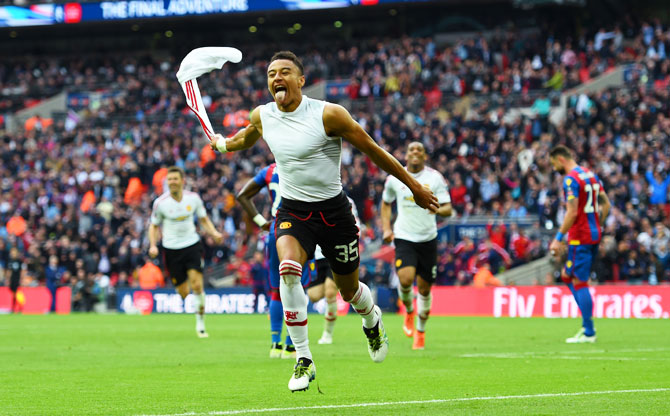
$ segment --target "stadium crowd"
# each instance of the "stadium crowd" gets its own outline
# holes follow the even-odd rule
[[[595,269],[598,281],[623,280],[654,283],[670,279],[670,173],[670,57],[670,30],[658,23],[634,26],[631,22],[587,37],[547,37],[510,31],[438,47],[433,39],[371,40],[349,48],[315,49],[303,55],[309,80],[340,78],[351,79],[346,95],[352,100],[375,98],[375,106],[362,105],[353,115],[373,138],[402,161],[406,144],[415,139],[425,144],[432,165],[448,179],[453,205],[459,217],[483,215],[505,219],[537,215],[538,221],[529,229],[492,223],[484,241],[451,241],[440,246],[438,284],[470,284],[478,266],[489,262],[495,271],[527,262],[544,254],[547,244],[542,230],[555,229],[563,214],[559,176],[552,172],[546,156],[553,145],[563,143],[575,150],[580,161],[592,167],[604,183],[613,205]],[[0,63],[0,112],[13,111],[28,104],[18,96],[40,99],[62,90],[96,92],[77,104],[80,116],[53,120],[33,118],[17,133],[5,132],[0,142],[0,268],[7,264],[10,247],[19,247],[25,265],[23,285],[72,285],[76,310],[89,310],[114,287],[163,284],[155,265],[148,259],[146,233],[152,200],[162,192],[165,167],[178,164],[187,171],[189,188],[201,194],[213,223],[226,235],[221,247],[206,239],[206,264],[219,264],[241,284],[252,284],[250,260],[263,246],[262,236],[235,202],[234,195],[256,170],[273,161],[264,142],[241,154],[216,157],[208,147],[196,121],[185,108],[183,95],[175,79],[177,60],[112,56],[95,59],[27,59]],[[250,49],[242,65],[228,65],[199,81],[211,119],[224,122],[218,129],[227,135],[244,125],[249,108],[270,100],[265,81],[266,60],[272,50]],[[364,247],[381,238],[378,210],[385,176],[368,160],[345,142],[342,177],[347,192],[356,203],[364,225],[361,240]],[[635,61],[627,89],[571,97],[565,122],[555,127],[547,119],[552,91],[562,91],[586,81],[620,62]],[[505,119],[506,110],[520,103],[505,100],[515,94],[531,105],[529,91],[540,90],[544,96],[534,101],[535,116]],[[361,274],[379,284],[388,284],[390,269],[380,261]],[[269,197],[256,200],[260,211],[269,217]],[[480,103],[470,99],[472,93],[490,98]]]

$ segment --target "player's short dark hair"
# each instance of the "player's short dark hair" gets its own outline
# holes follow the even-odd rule
[[[407,146],[407,150],[409,150],[409,147],[414,144],[416,144],[420,145],[422,149],[426,152],[426,149],[424,144],[420,141],[411,141]]]
[[[550,158],[555,158],[559,156],[561,156],[567,159],[573,159],[572,151],[565,146],[563,145],[559,145],[550,150]]]
[[[185,174],[183,169],[177,166],[172,166],[168,168],[167,172],[168,174],[174,172],[176,172],[180,174],[181,178],[185,178]]]
[[[274,54],[269,62],[271,63],[277,60],[289,60],[293,62],[297,66],[300,71],[300,74],[303,75],[304,73],[304,69],[302,61],[291,51],[279,51]]]

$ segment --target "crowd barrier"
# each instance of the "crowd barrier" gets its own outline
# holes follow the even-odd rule
[[[27,314],[44,314],[49,313],[52,301],[52,296],[46,287],[20,287],[17,292],[17,305],[20,312]],[[59,314],[69,314],[71,310],[71,296],[72,292],[70,287],[62,287],[57,289],[56,298],[56,306],[55,311]],[[8,287],[0,287],[0,313],[10,313],[12,305],[12,293]]]
[[[570,291],[564,286],[511,286],[490,288],[456,287],[434,287],[431,316],[535,317],[558,318],[573,318],[579,316],[579,311]],[[648,286],[615,285],[591,287],[595,318],[639,318],[668,319],[670,315],[670,285]],[[135,314],[166,313],[195,313],[194,298],[191,294],[184,300],[172,289],[141,290],[119,289],[117,293],[117,310],[122,313]],[[249,288],[210,289],[206,295],[206,314],[243,314],[262,313],[267,310],[268,299],[263,293],[256,297]],[[17,298],[22,314],[44,314],[49,312],[51,304],[51,293],[44,287],[24,287],[19,289]],[[67,314],[71,311],[71,288],[65,287],[57,289],[56,313]],[[393,289],[377,288],[377,303],[384,309],[393,309]],[[10,313],[12,295],[7,287],[0,287],[0,313]],[[344,315],[350,312],[350,306],[338,296],[338,315]],[[310,303],[307,310],[311,313],[323,313],[323,300],[315,305]],[[404,308],[400,306],[401,314]]]
[[[560,318],[577,317],[580,312],[569,289],[564,286],[511,286],[482,288],[464,287],[434,287],[431,316],[482,316],[505,317],[535,317]],[[590,288],[593,299],[593,313],[596,318],[668,318],[670,314],[670,286],[660,286],[605,285]]]

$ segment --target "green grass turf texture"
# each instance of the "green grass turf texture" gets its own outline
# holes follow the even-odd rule
[[[317,368],[317,379],[323,394],[318,393],[315,382],[307,392],[290,393],[286,387],[294,361],[268,359],[270,340],[267,315],[212,315],[207,317],[208,339],[196,338],[193,315],[155,315],[145,316],[78,314],[66,316],[0,315],[0,415],[173,415],[182,413],[205,414],[235,410],[454,399],[462,398],[665,388],[670,388],[670,326],[667,320],[597,320],[598,340],[597,344],[568,345],[563,342],[581,326],[578,319],[432,317],[428,323],[425,351],[412,351],[411,340],[402,334],[402,316],[385,314],[384,319],[390,340],[390,352],[383,364],[375,364],[369,358],[360,318],[351,314],[337,320],[333,345],[317,345],[323,325],[323,317],[310,314],[310,343]],[[670,414],[670,391],[481,400],[268,412],[262,414],[297,415],[419,415],[463,414],[517,415]]]

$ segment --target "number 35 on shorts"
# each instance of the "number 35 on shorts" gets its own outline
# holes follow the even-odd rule
[[[351,262],[357,260],[359,256],[359,249],[358,240],[355,240],[348,244],[338,245],[334,246],[337,256],[336,259],[338,262],[345,263]]]

